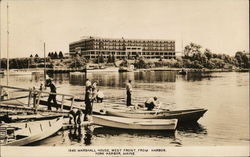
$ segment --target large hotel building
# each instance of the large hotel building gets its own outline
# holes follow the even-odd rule
[[[69,48],[70,55],[73,55],[77,53],[88,59],[96,58],[101,55],[105,58],[106,58],[110,55],[114,55],[117,59],[128,58],[133,58],[137,56],[142,56],[145,58],[151,59],[156,58],[160,58],[161,56],[166,59],[176,58],[175,49],[175,41],[173,40],[164,40],[142,39],[126,39],[122,38],[120,39],[110,38],[106,38],[91,37],[70,43]]]

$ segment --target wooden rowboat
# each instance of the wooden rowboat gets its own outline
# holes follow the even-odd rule
[[[37,121],[22,123],[13,123],[5,124],[0,126],[0,132],[1,136],[0,140],[0,144],[6,146],[20,146],[29,144],[46,138],[54,134],[62,128],[63,123],[63,119],[64,118],[60,117],[55,119],[49,120]]]
[[[127,129],[146,130],[175,130],[177,125],[177,119],[139,119],[127,118],[111,116],[95,115],[93,115],[93,123],[97,125],[115,128]]]
[[[132,110],[110,109],[106,110],[106,114],[112,116],[124,117],[129,118],[149,119],[178,119],[178,122],[182,122],[191,121],[195,122],[199,120],[204,114],[207,110],[208,109],[199,108],[201,109],[197,109],[179,110],[171,110],[173,111],[165,110],[157,110],[157,109],[152,111],[142,110]]]

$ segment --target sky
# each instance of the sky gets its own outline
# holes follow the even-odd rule
[[[2,58],[7,56],[7,1],[9,6],[9,23],[9,58],[20,57],[28,57],[32,54],[37,54],[42,57],[44,53],[44,49],[43,44],[46,43],[46,54],[53,51],[69,53],[69,43],[75,41],[79,40],[85,36],[92,36],[112,38],[160,39],[172,40],[176,40],[176,52],[182,52],[183,47],[191,42],[199,44],[204,48],[208,48],[214,53],[224,53],[232,56],[238,51],[249,50],[249,4],[248,0],[7,0],[1,0],[1,56]]]

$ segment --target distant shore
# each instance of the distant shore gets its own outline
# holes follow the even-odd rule
[[[204,69],[186,68],[179,68],[161,67],[156,67],[152,68],[148,68],[136,69],[133,71],[168,71],[185,72],[250,72],[250,69]],[[23,71],[36,71],[41,72],[39,71],[44,71],[44,68],[23,68],[21,69],[12,69],[10,70]],[[62,67],[59,67],[55,68],[46,68],[46,70],[50,71],[54,69],[69,70],[69,69]],[[77,68],[77,69],[73,71],[79,71],[84,72],[85,70],[86,69]],[[99,71],[103,70],[101,69],[97,70]],[[110,67],[112,66],[107,66]],[[5,71],[7,70],[2,70]]]

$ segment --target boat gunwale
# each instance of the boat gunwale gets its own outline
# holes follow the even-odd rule
[[[106,119],[102,117],[94,115],[92,116],[97,117],[103,120],[109,121],[116,122],[129,125],[144,125],[144,124],[139,123],[135,123],[132,121],[133,122],[128,122],[116,121],[112,119]],[[170,126],[170,123],[174,123],[174,124],[178,122],[178,119],[174,118],[172,119],[162,119],[162,121],[170,121],[169,124]],[[140,119],[136,118],[136,120],[145,120],[145,121],[149,119]],[[159,119],[152,119],[153,121],[156,120],[154,121],[159,121]],[[165,125],[163,124],[158,124],[160,123],[156,124],[158,123],[154,124],[153,125]],[[119,118],[124,119],[122,118],[126,119],[126,117],[116,117]],[[146,123],[145,126],[153,126],[149,124],[147,125]],[[94,124],[99,125],[101,124],[95,124],[97,123],[93,122]],[[116,116],[111,116],[114,117]],[[132,118],[127,118],[130,119]],[[106,117],[108,117],[107,115]]]
[[[169,117],[170,116],[182,115],[187,114],[196,113],[200,113],[204,112],[203,114],[208,110],[206,109],[200,109],[196,110],[190,111],[185,112],[185,110],[177,111],[174,113],[173,114],[169,112],[173,112],[171,111],[162,111],[156,112],[158,111],[149,112],[151,111],[147,112],[148,111],[142,112],[131,112],[123,111],[108,110],[106,111],[107,115],[109,113],[118,113],[116,114],[114,115],[117,115],[119,113],[125,114],[129,115],[127,114],[138,115],[153,115],[157,116],[167,114],[169,113]]]

